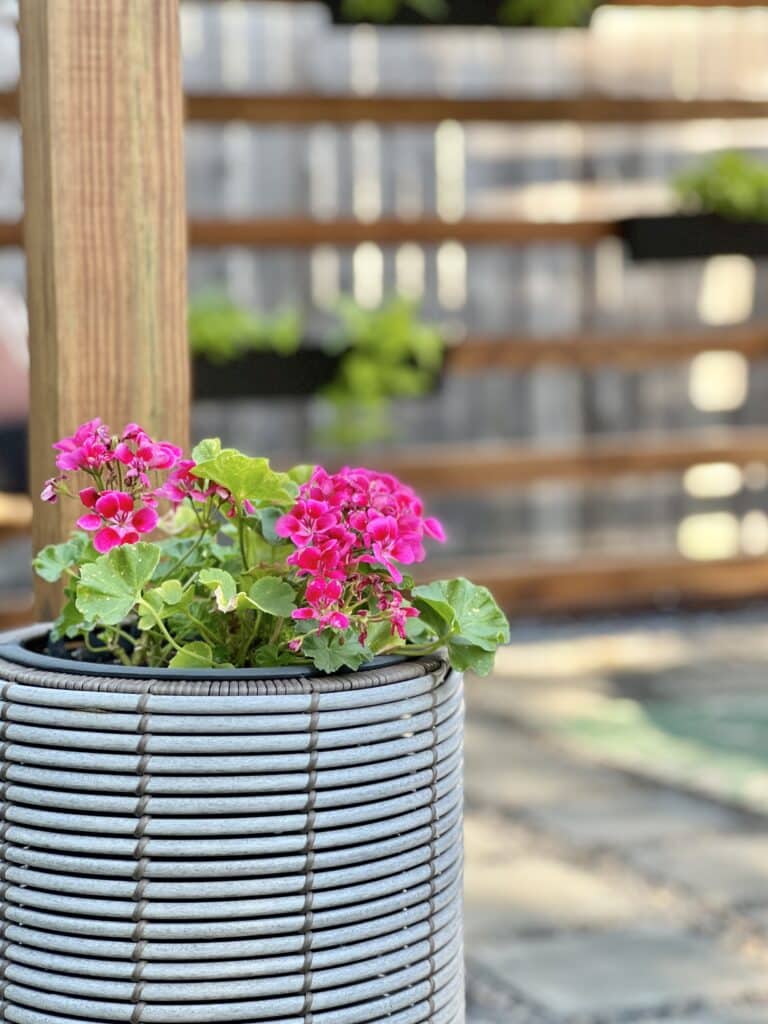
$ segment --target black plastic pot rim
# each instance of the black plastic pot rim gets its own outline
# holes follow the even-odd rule
[[[33,645],[46,637],[52,624],[45,623],[6,635],[5,641],[0,643],[0,659],[22,667],[71,675],[134,679],[209,681],[222,679],[233,680],[268,680],[316,677],[325,679],[325,674],[310,666],[278,666],[273,668],[221,669],[179,669],[132,666],[94,662],[83,662],[49,656],[34,649]],[[410,660],[407,656],[388,656],[377,658],[357,670],[361,672],[390,667]]]

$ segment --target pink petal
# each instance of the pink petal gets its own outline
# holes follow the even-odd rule
[[[94,487],[87,487],[79,491],[79,496],[82,503],[85,507],[90,508],[94,507],[99,496],[98,490]]]
[[[424,520],[424,530],[427,535],[440,542],[446,542],[446,535],[442,524],[435,517],[430,517]]]
[[[97,532],[94,537],[94,546],[98,552],[103,554],[109,551],[113,548],[121,544],[121,540],[120,536],[116,530],[110,527],[104,527]]]
[[[88,531],[98,530],[102,523],[101,517],[94,513],[89,513],[80,517],[77,521],[76,525],[81,529]]]
[[[116,446],[114,454],[116,458],[125,465],[130,465],[134,459],[134,453],[128,445],[124,443],[121,443]]]
[[[158,521],[158,514],[154,509],[146,507],[137,511],[131,518],[131,525],[140,533],[148,533],[155,529]]]

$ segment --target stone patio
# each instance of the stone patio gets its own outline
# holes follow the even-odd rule
[[[467,845],[466,902],[470,1024],[754,1024],[768,1022],[768,809],[763,782],[768,775],[768,755],[760,725],[768,715],[768,615],[762,610],[728,616],[696,616],[564,629],[552,627],[531,635],[521,631],[500,659],[495,679],[469,682],[467,741]]]

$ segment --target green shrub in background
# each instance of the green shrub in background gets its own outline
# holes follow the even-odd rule
[[[236,304],[225,294],[210,292],[200,295],[191,302],[188,317],[189,340],[193,355],[204,357],[215,363],[227,363],[251,351],[272,351],[285,356],[295,353],[300,345],[303,333],[303,321],[298,311],[284,310],[271,315],[257,314]]]
[[[343,0],[342,13],[344,18],[350,22],[361,21],[369,21],[384,24],[393,20],[403,8],[411,10],[428,20],[439,22],[445,20],[450,12],[450,8],[446,0]]]
[[[335,406],[335,420],[327,433],[328,439],[344,444],[362,443],[385,438],[392,434],[391,401],[396,398],[417,398],[429,392],[441,370],[444,352],[444,338],[438,329],[419,320],[417,304],[399,297],[393,297],[376,310],[363,309],[351,299],[343,299],[339,306],[340,329],[331,342],[335,351],[343,352],[337,376],[325,393]]]
[[[545,28],[564,28],[578,26],[582,24],[595,7],[595,0],[502,0],[498,13],[499,24],[510,26],[519,25],[528,25]]]
[[[708,158],[698,166],[679,175],[675,180],[674,185],[685,209],[693,212],[714,213],[728,218],[740,220],[768,220],[768,165],[762,161],[739,152],[730,151],[718,154]]]
[[[561,28],[581,25],[594,8],[597,0],[500,0],[496,18],[498,24],[506,26],[528,26]],[[350,22],[367,21],[385,24],[394,20],[403,9],[413,11],[426,19],[437,23],[451,20],[451,0],[343,0],[342,11],[343,17]]]
[[[338,373],[323,395],[332,403],[334,417],[320,439],[350,446],[392,436],[391,401],[397,398],[417,398],[429,392],[441,370],[444,352],[444,340],[440,330],[419,320],[417,304],[399,297],[392,297],[376,310],[363,309],[350,298],[342,299],[337,308],[338,323],[328,335],[323,348],[339,356]],[[189,314],[189,334],[192,353],[217,363],[226,363],[254,351],[270,351],[289,358],[299,352],[304,334],[304,321],[298,311],[285,310],[273,315],[257,314],[236,304],[226,296],[218,293],[205,293],[192,301]]]

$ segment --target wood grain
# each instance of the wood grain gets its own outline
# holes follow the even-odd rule
[[[700,119],[731,119],[760,118],[768,116],[768,101],[734,98],[681,100],[673,98],[618,97],[595,94],[555,97],[454,97],[423,94],[356,96],[352,95],[295,92],[280,94],[213,94],[191,93],[186,99],[187,117],[190,121],[217,122],[240,121],[261,124],[311,124],[319,121],[336,124],[346,124],[367,121],[382,125],[431,124],[450,119],[466,122],[534,123],[563,122],[610,124],[674,122]]]
[[[304,248],[322,245],[354,246],[366,242],[373,242],[384,246],[410,242],[437,244],[446,241],[456,241],[468,244],[524,244],[536,242],[570,243],[580,245],[591,245],[604,238],[616,235],[616,223],[606,220],[540,221],[513,219],[469,218],[452,223],[433,217],[414,219],[387,218],[369,222],[347,219],[321,221],[303,217],[283,217],[244,220],[226,219],[193,220],[190,225],[190,243],[197,247],[249,246],[283,248]]]
[[[447,241],[457,241],[468,245],[489,244],[565,243],[588,246],[617,233],[617,224],[611,220],[538,221],[519,219],[474,218],[451,222],[432,217],[416,219],[383,219],[372,222],[364,222],[351,219],[321,221],[299,216],[252,219],[193,219],[189,225],[189,240],[192,247],[213,248],[236,246],[293,249],[309,248],[321,245],[354,246],[370,241],[383,245],[394,245],[406,242],[437,244]],[[0,247],[16,247],[22,244],[23,228],[18,222],[0,222]]]
[[[186,238],[183,147],[183,112],[177,0],[21,0],[21,91],[26,207],[25,231],[31,335],[31,483],[34,494],[53,469],[51,442],[97,414],[117,428],[136,419],[157,435],[180,442],[187,441],[189,394],[186,324]],[[70,508],[63,504],[36,508],[35,544],[60,540],[70,526]],[[51,611],[41,602],[40,614]]]
[[[727,462],[743,465],[750,463],[768,463],[768,427],[700,431],[689,435],[633,435],[605,438],[585,438],[579,446],[557,447],[536,446],[504,442],[419,446],[399,454],[381,454],[380,468],[395,474],[418,490],[445,493],[473,491],[488,492],[527,485],[546,480],[571,480],[590,483],[624,476],[679,472],[700,463]]]
[[[520,371],[548,365],[589,369],[610,366],[633,370],[686,361],[703,352],[717,350],[739,353],[749,360],[768,358],[768,325],[757,323],[735,327],[696,329],[670,329],[652,332],[588,333],[536,337],[528,334],[507,336],[471,336],[447,352],[447,368],[451,373],[466,374],[489,371]]]

